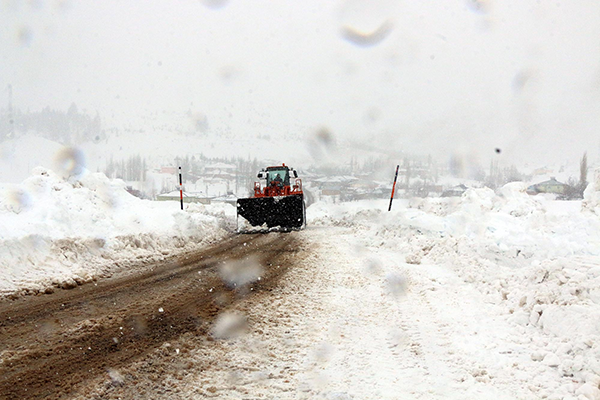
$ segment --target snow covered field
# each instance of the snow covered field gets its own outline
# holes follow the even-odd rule
[[[216,340],[217,346],[199,346],[186,354],[191,360],[224,360],[205,369],[188,368],[185,379],[165,380],[185,397],[241,398],[410,399],[600,399],[600,223],[597,184],[590,185],[584,201],[563,202],[525,195],[522,183],[511,183],[495,193],[488,189],[469,189],[462,198],[396,201],[392,212],[387,212],[387,201],[340,203],[318,202],[307,209],[309,228],[299,233],[306,244],[304,259],[263,302],[238,310],[248,321],[247,334]],[[158,260],[176,248],[182,249],[222,237],[233,220],[233,206],[194,206],[181,213],[173,203],[155,203],[139,200],[126,193],[120,184],[97,174],[83,175],[78,181],[66,180],[47,170],[40,169],[20,186],[5,186],[0,206],[0,239],[2,244],[0,286],[3,294],[25,289],[33,292],[93,279],[124,270],[138,258]]]

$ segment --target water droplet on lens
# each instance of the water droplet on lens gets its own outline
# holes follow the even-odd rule
[[[115,369],[109,368],[107,372],[108,372],[109,377],[111,380],[112,385],[117,386],[121,386],[124,382],[124,378],[122,374],[119,371]]]
[[[263,273],[263,268],[257,259],[250,257],[244,260],[230,261],[225,263],[220,267],[219,272],[220,275],[225,284],[232,288],[238,288],[258,280]]]
[[[335,349],[334,348],[330,343],[324,342],[322,343],[321,343],[315,348],[314,352],[314,356],[317,362],[325,362],[329,360],[333,354]]]
[[[374,258],[370,258],[365,261],[366,265],[366,272],[370,274],[376,275],[380,275],[382,271],[382,268],[381,263],[378,259]]]
[[[201,0],[201,3],[207,7],[215,10],[220,9],[226,6],[229,1],[230,0]]]
[[[31,198],[29,194],[24,189],[20,188],[11,188],[6,191],[6,207],[8,210],[18,214],[19,213],[29,208],[31,204]]]
[[[55,167],[58,173],[64,177],[68,177],[72,176],[79,177],[85,170],[85,157],[83,152],[77,148],[65,147],[58,152],[55,157]]]
[[[245,331],[247,324],[246,318],[241,314],[230,312],[224,312],[218,316],[211,330],[213,337],[220,339],[226,339],[238,337]]]
[[[400,10],[398,2],[391,0],[346,0],[342,5],[340,11],[340,32],[343,39],[354,45],[361,47],[371,47],[377,45],[389,36],[392,31],[394,25],[392,20]]]
[[[204,113],[200,112],[196,112],[188,111],[187,114],[190,120],[190,126],[193,131],[203,133],[207,132],[209,128],[208,118]]]
[[[490,10],[491,9],[491,5],[490,1],[486,0],[466,0],[466,4],[468,9],[474,12],[482,14],[487,14]]]
[[[407,290],[408,285],[406,279],[402,276],[398,274],[393,273],[386,276],[386,287],[389,293],[394,297],[399,297],[405,295]]]
[[[343,38],[353,44],[363,47],[370,47],[378,44],[388,37],[392,30],[393,25],[390,21],[386,21],[373,31],[367,32],[360,31],[352,27],[346,26],[342,27],[341,33]]]
[[[334,135],[327,127],[322,127],[309,137],[307,143],[308,150],[312,157],[316,160],[320,160],[326,157],[334,151],[336,146],[336,140]]]
[[[33,33],[32,31],[29,27],[25,26],[20,28],[17,32],[17,39],[21,46],[25,47],[29,47],[33,38]]]

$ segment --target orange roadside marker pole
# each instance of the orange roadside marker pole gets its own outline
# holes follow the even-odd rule
[[[399,165],[397,165],[397,166],[394,179],[391,195],[388,211],[391,211],[392,203],[394,197],[395,187],[397,179],[399,169]]]
[[[181,167],[179,167],[179,178],[180,194],[180,198],[181,210],[183,210],[184,209],[183,204],[183,200],[182,183],[182,178]]]

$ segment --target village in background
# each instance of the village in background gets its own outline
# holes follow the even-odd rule
[[[400,198],[425,197],[447,197],[460,196],[469,188],[487,187],[496,189],[510,182],[521,181],[528,184],[527,194],[534,195],[543,193],[560,200],[582,199],[587,182],[587,155],[583,154],[578,171],[572,166],[519,169],[514,166],[500,168],[494,163],[487,169],[480,168],[465,172],[459,161],[455,160],[439,165],[429,157],[404,157],[399,166],[395,197]],[[124,161],[111,163],[105,172],[108,177],[124,179],[131,193],[139,197],[158,200],[179,200],[178,181],[178,166],[182,167],[184,201],[208,204],[212,202],[235,202],[237,197],[249,197],[257,179],[257,172],[267,166],[280,164],[274,160],[212,159],[201,155],[175,159],[171,165],[165,165],[155,169],[138,169],[146,163],[138,156]],[[395,166],[386,160],[370,159],[361,164],[353,162],[344,167],[317,167],[297,168],[304,185],[304,189],[312,201],[328,198],[335,202],[382,198],[390,198]]]
[[[0,160],[7,165],[6,172],[14,174],[22,157],[17,146],[25,147],[21,152],[42,152],[55,146],[54,154],[68,154],[62,162],[68,164],[86,156],[93,159],[86,167],[92,172],[101,172],[112,178],[124,180],[131,194],[141,198],[162,201],[179,200],[178,172],[180,166],[183,180],[184,201],[201,203],[222,202],[235,203],[237,198],[251,195],[258,172],[265,167],[291,161],[266,157],[262,160],[239,156],[243,143],[229,132],[216,132],[210,129],[206,116],[199,117],[189,111],[183,115],[191,121],[182,127],[153,127],[154,136],[140,128],[103,128],[101,117],[97,112],[92,116],[72,103],[67,112],[48,108],[34,112],[15,109],[9,100],[9,108],[0,109]],[[440,197],[459,196],[470,187],[488,187],[494,190],[509,182],[521,181],[527,184],[529,195],[545,193],[560,200],[579,199],[587,185],[589,169],[587,155],[583,153],[578,163],[558,165],[506,165],[502,157],[502,148],[490,149],[494,156],[493,161],[485,166],[465,157],[452,155],[445,159],[401,153],[394,155],[350,155],[348,162],[327,163],[328,152],[334,152],[332,134],[322,130],[305,141],[314,160],[290,166],[297,170],[310,201],[328,198],[335,202],[379,198],[389,198],[395,170],[399,166],[395,197]],[[184,148],[172,149],[162,143],[157,144],[153,152],[132,153],[139,147],[140,137],[149,140],[164,140]],[[260,134],[245,143],[265,148],[272,142],[269,134]],[[195,147],[192,143],[203,143],[210,150],[194,152]],[[31,169],[36,161],[28,161],[27,168]],[[350,149],[338,151],[354,154]],[[242,143],[236,147],[230,143]],[[284,139],[294,139],[284,135]]]

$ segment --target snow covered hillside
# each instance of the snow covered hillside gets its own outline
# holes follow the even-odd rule
[[[33,175],[20,185],[1,185],[0,207],[0,296],[21,291],[28,293],[41,291],[51,292],[54,287],[71,287],[119,272],[126,272],[141,261],[159,260],[198,244],[212,242],[227,233],[224,217],[235,212],[233,207],[228,205],[213,205],[208,208],[194,204],[185,211],[180,211],[178,203],[141,200],[127,193],[121,180],[110,180],[100,173],[83,172],[79,177],[63,178],[51,171],[40,167],[35,169]]]

